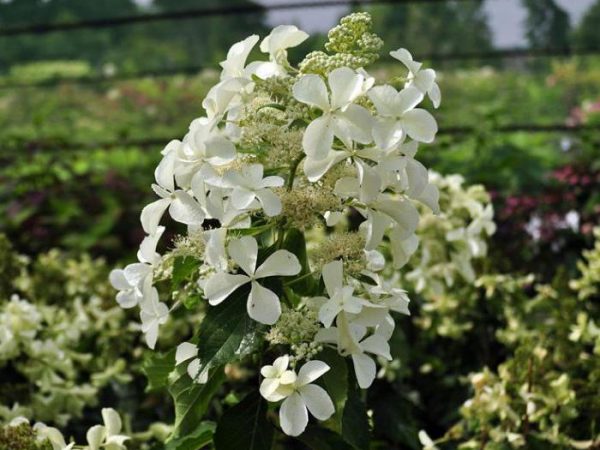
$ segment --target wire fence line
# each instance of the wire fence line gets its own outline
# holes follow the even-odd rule
[[[421,4],[466,1],[472,2],[477,0],[320,0],[309,0],[311,1],[293,2],[265,5],[251,3],[244,5],[235,5],[204,8],[197,8],[174,11],[155,13],[140,14],[128,16],[63,22],[31,24],[7,27],[0,30],[0,37],[9,37],[25,35],[39,35],[63,31],[68,32],[74,30],[108,28],[145,23],[152,23],[165,21],[184,20],[207,17],[255,14],[265,12],[298,9],[309,9],[340,6],[360,6],[380,4],[402,4],[417,3]]]
[[[71,142],[59,140],[44,140],[21,142],[12,147],[0,148],[0,155],[5,158],[18,157],[39,153],[68,152],[74,152],[94,150],[107,150],[130,147],[147,148],[164,146],[171,140],[173,136],[152,136],[154,137],[116,140],[101,142]],[[483,133],[502,134],[510,134],[523,132],[528,133],[546,133],[583,134],[594,131],[600,131],[600,124],[584,124],[573,126],[562,124],[520,124],[516,123],[487,128],[481,128],[473,126],[442,127],[438,132],[438,136],[462,136],[469,135],[478,136]],[[18,147],[20,153],[14,153]]]
[[[79,77],[55,77],[39,82],[20,82],[0,83],[0,89],[52,88],[64,84],[75,84],[90,85],[140,79],[149,77],[156,78],[186,75],[195,75],[204,70],[217,67],[201,65],[144,70],[134,72],[111,75],[94,75]],[[516,48],[502,49],[485,52],[471,52],[447,54],[440,54],[436,53],[416,55],[417,59],[436,62],[506,59],[527,58],[551,58],[600,55],[600,47],[589,47],[585,48],[559,48],[537,49]],[[386,63],[397,62],[395,60],[384,58],[379,62]]]

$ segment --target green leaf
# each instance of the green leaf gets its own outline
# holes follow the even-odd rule
[[[323,375],[318,381],[327,392],[333,401],[335,408],[335,413],[332,419],[335,424],[336,431],[341,431],[342,427],[342,416],[348,393],[348,373],[346,360],[333,349],[329,348],[325,348],[322,352],[320,352],[317,359],[322,361],[329,365],[330,370]]]
[[[344,408],[342,422],[342,435],[345,441],[352,445],[356,450],[368,450],[370,443],[370,432],[366,407],[360,396],[360,392],[354,383],[350,383],[350,387],[348,390],[348,396]]]
[[[199,424],[195,431],[179,438],[170,441],[164,446],[165,450],[198,450],[212,442],[213,437],[216,426],[215,422],[205,421]]]
[[[201,295],[196,293],[188,296],[182,300],[182,302],[186,309],[195,309],[202,301],[203,300]]]
[[[352,446],[345,442],[342,437],[337,433],[328,429],[316,426],[308,426],[307,428],[297,439],[309,448],[315,450],[353,450]]]
[[[185,280],[189,279],[194,272],[198,270],[200,263],[200,261],[195,258],[191,257],[184,257],[180,256],[175,258],[173,266],[172,279],[172,285],[174,289],[177,289]]]
[[[206,367],[214,367],[240,359],[249,354],[256,349],[260,341],[258,336],[259,324],[248,316],[246,308],[249,287],[244,287],[236,291],[220,304],[209,308],[201,326],[198,336],[199,358],[201,362],[201,371]]]
[[[206,384],[202,384],[194,383],[186,372],[187,364],[180,364],[171,375],[170,380],[169,391],[174,399],[175,407],[175,420],[174,429],[172,434],[167,442],[172,444],[172,450],[185,450],[186,436],[197,433],[197,428],[201,424],[201,420],[209,407],[210,401],[222,384],[225,379],[224,366],[216,367],[213,371]],[[181,443],[181,447],[176,446],[178,442]]]
[[[306,296],[314,295],[318,284],[314,277],[310,276],[311,271],[308,258],[304,234],[299,230],[294,228],[289,230],[286,234],[283,244],[283,248],[294,254],[298,259],[302,268],[301,272],[295,277],[286,278],[285,282],[286,286],[290,287],[298,294]]]
[[[274,429],[272,425],[266,418],[267,406],[266,401],[262,399],[258,392],[252,392],[245,397],[242,401],[224,413],[217,426],[214,438],[215,450],[270,450],[272,446],[273,440]]]
[[[175,355],[176,349],[173,349],[166,353],[161,353],[155,352],[145,359],[142,366],[142,370],[148,379],[148,384],[146,388],[146,392],[161,389],[167,386],[168,381],[168,377],[175,367]]]

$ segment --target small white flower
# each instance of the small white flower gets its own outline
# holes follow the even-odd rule
[[[330,367],[322,361],[313,360],[306,363],[301,367],[297,375],[292,371],[286,371],[288,362],[285,358],[276,360],[278,367],[268,366],[263,367],[267,373],[275,375],[281,371],[277,389],[265,398],[269,401],[277,401],[284,399],[279,412],[280,424],[284,433],[290,436],[298,436],[304,431],[308,423],[308,412],[320,421],[327,420],[335,411],[333,403],[327,392],[319,386],[311,383],[328,371]],[[282,376],[284,381],[294,380],[290,383],[282,383]],[[267,392],[271,390],[264,388]],[[292,372],[293,376],[287,373]],[[261,395],[263,390],[261,385]]]
[[[141,222],[144,230],[147,234],[152,235],[156,233],[160,221],[166,209],[169,208],[169,212],[171,216],[175,221],[188,225],[201,225],[205,217],[205,213],[200,205],[190,194],[183,190],[175,188],[174,171],[174,167],[176,155],[175,151],[170,151],[163,158],[157,167],[155,173],[157,184],[153,184],[152,187],[156,194],[161,198],[143,208],[141,215]]]
[[[411,53],[407,50],[402,48],[389,53],[392,57],[402,62],[409,69],[409,74],[406,86],[413,86],[419,89],[423,94],[427,94],[433,103],[434,107],[438,108],[441,102],[441,92],[438,85],[435,81],[436,77],[436,72],[432,69],[422,69],[422,63],[413,60]]]
[[[423,449],[421,450],[438,450],[438,448],[433,441],[424,430],[420,430],[418,434],[419,442],[423,445]]]
[[[152,286],[145,295],[143,299],[140,303],[141,309],[140,316],[142,324],[142,331],[145,335],[146,342],[149,348],[154,349],[158,336],[159,326],[167,322],[169,310],[165,303],[160,302],[157,289]]]
[[[295,255],[286,250],[279,250],[270,255],[257,269],[258,247],[257,240],[250,236],[245,236],[239,239],[232,240],[228,247],[229,254],[245,274],[231,274],[223,272],[214,274],[205,284],[204,291],[211,305],[217,305],[223,301],[236,290],[247,283],[251,283],[251,290],[247,300],[247,310],[250,317],[259,322],[270,325],[275,324],[281,313],[281,307],[279,299],[275,293],[259,284],[257,280],[268,277],[277,276],[292,276],[298,274],[301,270],[301,266]]]
[[[42,440],[47,439],[50,443],[52,447],[52,450],[70,450],[74,447],[75,443],[71,443],[67,445],[63,436],[61,432],[57,429],[53,427],[50,427],[41,422],[34,423],[33,430],[36,435],[37,439]]]
[[[270,402],[274,402],[284,399],[285,395],[278,391],[282,385],[292,385],[296,380],[297,376],[294,371],[288,369],[289,363],[289,356],[285,355],[276,359],[272,365],[267,365],[262,367],[260,372],[264,379],[261,383],[260,388],[261,395]]]
[[[357,98],[363,94],[364,76],[346,67],[333,70],[328,76],[328,82],[331,94],[328,92],[326,84],[320,76],[311,74],[301,77],[293,87],[293,96],[301,102],[318,108],[324,113],[308,125],[303,136],[303,148],[306,155],[315,160],[321,160],[327,158],[332,148],[334,136],[341,140],[348,147],[352,147],[352,140],[365,144],[371,142],[370,130],[371,126],[371,115],[366,109],[352,103]]]
[[[437,130],[437,123],[431,114],[427,111],[416,107],[423,99],[423,95],[417,88],[410,86],[399,92],[390,85],[374,86],[367,94],[373,103],[379,115],[372,128],[373,138],[378,147],[385,150],[393,147],[402,141],[406,135],[416,141],[429,143],[433,141]]]
[[[226,60],[222,61],[220,64],[223,69],[221,75],[221,80],[226,80],[230,78],[245,77],[246,75],[245,65],[249,54],[260,38],[258,35],[252,35],[247,38],[236,43],[229,49]]]
[[[342,311],[349,313],[358,314],[365,305],[369,305],[370,303],[360,298],[353,296],[354,287],[343,284],[343,264],[341,260],[336,260],[325,265],[322,270],[322,275],[329,298],[321,298],[324,302],[319,311],[319,320],[323,323],[325,327],[330,327],[338,314]]]
[[[104,425],[96,425],[90,428],[86,434],[89,450],[98,450],[102,447],[107,450],[126,450],[124,442],[130,438],[127,436],[120,434],[122,427],[122,423],[118,413],[113,408],[103,408],[101,412],[102,414]]]
[[[267,216],[271,217],[280,214],[282,206],[280,199],[276,196],[270,188],[283,186],[284,182],[283,178],[276,176],[268,176],[263,178],[263,166],[260,164],[244,165],[240,171],[229,171],[225,173],[221,182],[223,187],[232,189],[230,196],[233,206],[240,210],[251,208],[253,203],[257,198]]]

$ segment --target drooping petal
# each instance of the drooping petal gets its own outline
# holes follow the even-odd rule
[[[316,182],[336,164],[349,156],[349,153],[342,151],[330,151],[325,159],[317,160],[306,156],[303,166],[304,172],[310,182]]]
[[[144,231],[150,235],[156,233],[160,221],[165,211],[171,203],[171,198],[163,198],[146,205],[142,210],[140,219]]]
[[[310,123],[305,130],[303,137],[303,149],[307,156],[317,160],[323,159],[327,157],[332,148],[333,140],[334,136],[332,120],[329,114],[318,118]]]
[[[395,221],[398,227],[404,231],[402,239],[406,239],[409,236],[414,233],[417,228],[419,220],[419,214],[413,203],[407,200],[397,200],[390,199],[377,202],[377,208]]]
[[[373,210],[369,210],[367,221],[363,223],[366,230],[366,239],[365,250],[374,250],[381,242],[386,230],[391,223],[391,219],[387,215]]]
[[[437,83],[433,83],[432,88],[428,91],[428,95],[431,100],[433,104],[434,108],[438,108],[441,102],[441,92],[439,87]]]
[[[429,68],[430,69],[425,69],[420,71],[415,77],[413,81],[413,85],[417,87],[424,94],[430,91],[432,88],[436,78],[436,74],[434,70]]]
[[[169,213],[175,221],[188,225],[201,225],[205,218],[205,214],[200,204],[190,195],[184,191],[179,190],[174,193],[175,197],[172,202],[169,208]]]
[[[409,188],[406,194],[411,197],[414,198],[418,197],[424,190],[428,183],[428,170],[418,161],[411,158],[407,158],[406,167],[406,172],[409,184]]]
[[[244,236],[239,239],[232,240],[228,247],[228,251],[230,256],[242,269],[246,274],[251,275],[255,274],[258,252],[258,244],[255,238],[248,236]]]
[[[343,282],[343,264],[341,260],[335,260],[323,266],[322,273],[323,278],[327,292],[331,299],[331,297],[335,296],[336,292],[342,288]]]
[[[428,184],[416,199],[423,203],[427,206],[432,210],[433,214],[439,214],[440,210],[439,203],[439,191],[436,185],[432,184]]]
[[[375,378],[376,374],[376,365],[372,358],[365,354],[352,354],[352,359],[356,375],[357,380],[359,385],[362,389],[366,389],[370,387]]]
[[[167,145],[167,149],[171,148],[172,150],[165,154],[155,170],[155,178],[159,186],[170,192],[175,190],[174,178],[175,160],[176,162],[177,153],[176,149],[181,143],[180,141],[174,140]]]
[[[298,436],[304,431],[308,423],[308,412],[304,402],[298,393],[295,393],[285,399],[281,406],[279,415],[281,427],[284,433],[290,436]]]
[[[311,384],[300,387],[298,391],[308,410],[314,417],[321,421],[326,420],[334,414],[335,408],[331,399],[325,389],[317,385]]]
[[[355,100],[358,96],[362,94],[362,87],[364,80],[362,75],[347,67],[342,67],[336,69],[329,73],[328,80],[331,91],[331,107],[333,110],[338,109],[344,109],[350,103]]]
[[[227,268],[227,257],[225,249],[225,244],[227,229],[225,228],[216,228],[218,229],[208,230],[205,233],[205,239],[206,245],[204,258],[206,263],[218,270],[225,271]]]
[[[281,213],[282,207],[281,201],[277,195],[272,191],[268,189],[262,189],[256,192],[256,194],[261,204],[265,214],[269,217],[273,217]]]
[[[405,232],[395,227],[390,232],[391,249],[393,260],[394,268],[398,269],[405,265],[409,259],[415,252],[419,244],[419,238],[414,234],[405,239],[401,239]]]
[[[302,269],[297,257],[292,253],[286,250],[278,250],[267,258],[255,272],[255,277],[256,279],[273,276],[290,276],[297,275]]]
[[[214,306],[222,302],[237,289],[251,280],[247,275],[235,275],[222,272],[214,274],[211,278],[209,278],[204,287],[204,291],[206,298],[208,298],[210,304]]]
[[[296,382],[297,386],[303,386],[313,382],[314,381],[319,378],[325,373],[331,369],[326,363],[318,360],[312,360],[307,362],[300,368]]]
[[[426,110],[417,108],[417,109],[412,110],[405,113],[402,118],[402,125],[407,135],[413,139],[420,142],[428,143],[432,143],[438,130],[437,124],[433,116]]]
[[[160,256],[156,251],[157,244],[165,230],[165,227],[159,226],[156,231],[153,235],[149,235],[144,238],[141,244],[137,255],[139,260],[144,263],[153,264],[157,261]]]
[[[175,359],[177,365],[185,361],[197,356],[198,352],[198,348],[196,345],[189,342],[184,342],[179,344],[176,350]]]
[[[275,293],[256,282],[252,282],[252,288],[247,301],[247,311],[249,316],[253,319],[261,323],[268,325],[272,325],[278,320],[281,313],[281,305],[279,299]]]
[[[330,107],[329,102],[329,97],[325,83],[319,75],[309,74],[300,78],[294,85],[292,89],[293,95],[295,99],[303,103],[315,106],[324,111],[329,111]]]

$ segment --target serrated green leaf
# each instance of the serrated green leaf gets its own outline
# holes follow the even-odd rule
[[[145,359],[143,364],[142,369],[148,380],[146,391],[153,391],[167,387],[168,377],[175,367],[175,353],[176,349],[173,349],[166,353],[161,353],[155,352]]]
[[[221,419],[218,423],[214,437],[215,450],[270,450],[272,446],[274,430],[272,425],[266,418],[267,406],[266,401],[260,396],[258,392],[252,392],[245,397],[241,402],[225,412]]]
[[[164,450],[198,450],[211,443],[212,441],[216,426],[215,422],[205,421],[199,424],[196,430],[177,439],[172,440],[165,444]]]

